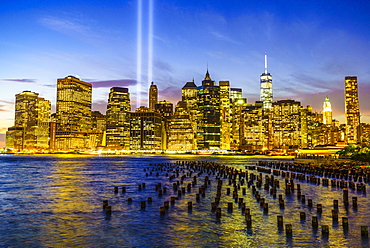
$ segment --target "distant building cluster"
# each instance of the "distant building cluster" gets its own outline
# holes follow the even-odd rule
[[[260,78],[260,100],[252,104],[247,104],[247,99],[242,97],[242,89],[230,87],[229,81],[219,81],[218,85],[211,79],[208,69],[201,85],[197,86],[194,81],[186,83],[182,89],[182,98],[173,109],[173,104],[167,101],[158,101],[158,87],[152,83],[149,90],[149,107],[141,107],[131,112],[129,88],[115,87],[110,89],[105,116],[97,111],[92,111],[92,85],[73,76],[57,79],[57,90],[56,113],[51,114],[51,103],[34,92],[26,91],[15,95],[15,119],[14,126],[9,128],[6,134],[6,147],[20,151],[63,151],[86,150],[153,151],[177,151],[212,150],[256,151],[293,150],[300,148],[311,148],[319,145],[356,144],[370,141],[370,124],[360,124],[357,77],[345,77],[345,106],[346,124],[341,124],[332,118],[331,104],[328,97],[324,100],[322,113],[314,112],[310,106],[302,107],[299,101],[291,100],[273,101],[272,76],[267,71],[267,62]]]

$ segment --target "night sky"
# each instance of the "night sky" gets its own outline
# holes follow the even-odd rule
[[[264,52],[268,54],[268,70],[273,76],[274,100],[290,99],[301,101],[303,106],[312,105],[314,110],[321,111],[326,95],[331,100],[334,118],[344,124],[344,76],[358,76],[360,107],[363,122],[370,123],[370,102],[367,98],[370,92],[370,1],[256,1],[174,0],[168,1],[142,0],[142,20],[138,18],[140,1],[106,0],[79,1],[75,0],[24,0],[6,1],[2,0],[0,6],[0,86],[0,132],[3,140],[7,128],[14,125],[14,107],[15,95],[25,90],[30,90],[51,101],[55,111],[56,93],[56,80],[70,75],[78,76],[84,81],[93,83],[93,110],[105,111],[109,88],[114,86],[129,87],[133,111],[137,105],[137,84],[141,85],[141,105],[147,105],[147,90],[151,80],[158,86],[160,100],[171,101],[174,105],[181,99],[181,89],[185,83],[194,79],[196,84],[200,85],[208,67],[212,80],[229,80],[232,87],[242,88],[249,104],[259,99],[259,76],[264,70]],[[141,21],[141,49],[138,50],[138,25]]]

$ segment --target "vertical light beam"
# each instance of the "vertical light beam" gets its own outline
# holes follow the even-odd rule
[[[267,68],[267,55],[265,51],[265,73],[266,75],[268,71]]]
[[[154,11],[153,8],[153,4],[154,0],[149,0],[149,9],[148,28],[148,88],[149,88],[151,83],[153,80],[153,15]]]
[[[136,91],[137,96],[137,100],[136,104],[138,109],[141,105],[141,90],[142,70],[142,0],[138,0],[137,22],[137,75],[136,79],[137,83],[137,93]]]

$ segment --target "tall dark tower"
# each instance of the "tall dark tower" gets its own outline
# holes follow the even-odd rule
[[[359,109],[358,90],[357,76],[346,76],[345,79],[345,103],[346,125],[346,140],[348,144],[355,144],[359,141],[360,113]]]
[[[131,108],[130,101],[130,96],[128,88],[118,87],[114,87],[110,89],[110,90],[106,114],[106,146],[111,148],[130,150],[130,112]]]
[[[271,110],[272,108],[273,97],[272,78],[271,74],[267,72],[267,56],[265,53],[265,68],[264,72],[260,77],[260,99],[263,103],[263,109],[266,110]]]
[[[153,82],[152,81],[149,91],[149,111],[154,111],[155,109],[155,104],[159,103],[158,102],[158,90],[156,84],[155,86]]]
[[[204,79],[202,82],[202,86],[197,87],[198,91],[197,100],[198,105],[197,128],[197,148],[200,150],[209,150],[220,149],[221,141],[220,143],[221,133],[220,108],[220,87],[215,85],[215,82],[211,80],[208,70],[207,71]]]

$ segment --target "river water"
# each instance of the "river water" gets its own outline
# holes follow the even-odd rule
[[[313,201],[312,209],[298,200],[296,194],[285,195],[285,185],[283,176],[275,176],[280,182],[277,195],[282,194],[285,201],[285,209],[280,209],[278,200],[262,188],[258,189],[260,194],[269,205],[269,212],[265,213],[252,193],[252,188],[245,185],[246,195],[239,194],[250,209],[252,218],[252,228],[247,228],[244,214],[238,205],[226,191],[228,180],[223,178],[221,206],[222,212],[221,218],[216,218],[215,212],[211,211],[211,203],[215,200],[217,184],[216,175],[204,173],[198,177],[197,183],[192,189],[170,205],[164,216],[160,216],[160,207],[173,196],[177,196],[172,184],[180,178],[169,179],[166,171],[152,171],[151,163],[174,163],[178,161],[210,161],[259,175],[255,170],[246,171],[246,166],[254,165],[260,160],[291,162],[289,158],[254,157],[242,156],[196,156],[190,155],[168,156],[86,156],[82,155],[36,156],[16,156],[6,155],[0,157],[0,247],[370,247],[369,239],[361,237],[361,226],[370,226],[370,201],[366,194],[349,189],[349,198],[358,197],[358,208],[353,208],[351,202],[348,208],[343,207],[343,190],[336,187],[318,185],[296,180],[301,186],[302,194]],[[205,196],[196,201],[196,194],[206,175],[210,178],[211,183],[206,190]],[[277,228],[277,215],[283,216],[284,224],[292,224],[292,236],[286,235],[285,231]],[[339,221],[332,221],[333,200],[339,200]],[[113,209],[111,215],[107,215],[102,206],[105,199]],[[155,186],[159,183],[168,190],[160,197]],[[317,230],[312,227],[312,216],[318,216],[319,226]],[[343,230],[342,217],[348,217],[349,226],[348,231]],[[321,230],[322,225],[329,225],[329,236],[323,236]],[[145,201],[148,197],[152,197],[152,203],[147,203],[145,209],[141,209],[140,201]],[[323,207],[322,215],[317,214],[316,206],[319,202]],[[234,202],[232,213],[227,210],[228,202]],[[188,212],[188,201],[193,201],[193,210]],[[186,186],[193,178],[186,177],[182,186]],[[306,220],[300,220],[300,212],[306,212]],[[137,186],[145,182],[145,188],[139,190]],[[114,194],[114,187],[119,187],[119,192]],[[121,187],[126,187],[126,193],[121,192]],[[132,198],[133,202],[128,204],[128,198]],[[268,174],[262,172],[263,178]]]

